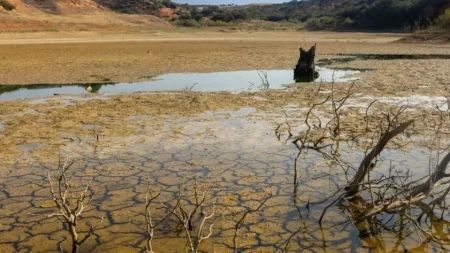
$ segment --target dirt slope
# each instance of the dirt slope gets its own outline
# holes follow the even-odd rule
[[[15,10],[10,13],[20,14],[29,13],[27,14],[36,13],[59,14],[90,13],[105,9],[105,8],[98,4],[94,1],[90,0],[7,0],[15,6]]]
[[[129,15],[116,13],[92,0],[6,0],[15,6],[14,10],[8,11],[0,6],[0,32],[13,32],[58,31],[84,31],[89,30],[118,31],[132,31],[138,29],[149,29],[169,27],[168,22],[152,15]]]

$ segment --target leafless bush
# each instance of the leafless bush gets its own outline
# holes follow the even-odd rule
[[[148,236],[147,241],[147,252],[153,253],[152,241],[154,236],[154,231],[157,226],[172,216],[176,219],[181,226],[185,234],[188,241],[188,247],[185,251],[192,253],[199,252],[199,249],[202,242],[210,238],[213,232],[214,221],[210,221],[216,216],[215,212],[216,208],[214,203],[212,203],[210,214],[208,214],[202,209],[205,203],[209,201],[208,193],[210,189],[210,184],[199,185],[197,176],[192,177],[194,182],[192,186],[193,190],[193,204],[189,206],[190,197],[185,193],[190,189],[184,189],[181,184],[174,206],[170,207],[164,203],[160,203],[160,206],[168,212],[158,223],[154,224],[151,216],[150,205],[154,200],[160,196],[160,192],[153,196],[148,189],[146,197],[146,206],[145,215],[147,226],[147,232]],[[197,227],[195,226],[193,221],[199,210],[202,217]]]
[[[50,217],[58,216],[63,218],[63,222],[67,225],[72,241],[72,253],[76,253],[79,251],[79,247],[92,235],[96,227],[98,227],[103,221],[103,216],[97,226],[90,226],[88,233],[80,239],[78,235],[77,227],[80,216],[86,207],[91,203],[94,193],[90,188],[91,180],[84,188],[81,192],[78,197],[74,198],[70,192],[72,186],[72,180],[75,174],[75,173],[69,178],[67,174],[74,161],[69,161],[68,159],[62,164],[60,159],[59,162],[55,177],[57,184],[57,191],[55,192],[52,181],[52,177],[50,172],[48,172],[48,181],[50,185],[50,190],[53,202],[54,202],[58,211],[47,216]],[[59,249],[63,251],[61,244]]]
[[[146,206],[145,215],[147,227],[147,253],[154,253],[152,243],[154,237],[155,229],[164,222],[174,218],[180,226],[187,239],[187,245],[186,252],[193,253],[199,252],[201,243],[208,239],[212,236],[216,217],[216,206],[213,202],[209,207],[210,211],[206,214],[204,206],[211,201],[209,194],[211,187],[210,183],[204,184],[199,184],[197,175],[193,177],[192,192],[193,196],[189,196],[190,187],[185,188],[181,185],[176,197],[174,205],[170,206],[167,204],[159,202],[159,206],[165,210],[166,212],[158,222],[154,222],[151,213],[150,206],[162,194],[159,192],[153,193],[148,189],[145,202]],[[254,209],[248,208],[239,218],[235,225],[235,231],[233,239],[233,248],[234,252],[238,252],[238,235],[239,229],[243,226],[248,215],[259,211],[272,196],[272,194],[270,194],[262,200],[258,207]],[[195,217],[198,213],[201,218],[194,223]]]
[[[152,243],[154,236],[154,231],[157,226],[162,223],[155,224],[154,226],[153,220],[151,215],[151,211],[150,206],[152,202],[153,201],[159,197],[161,193],[159,191],[154,197],[152,193],[151,194],[150,186],[147,191],[145,202],[145,216],[147,227],[147,235],[148,235],[146,243],[147,245],[147,252],[150,253],[154,253]]]

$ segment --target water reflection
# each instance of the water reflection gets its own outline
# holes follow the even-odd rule
[[[71,94],[101,93],[106,94],[164,91],[177,91],[189,89],[195,91],[234,91],[257,90],[263,85],[260,72],[268,76],[263,82],[267,82],[266,88],[275,89],[283,89],[288,85],[293,83],[292,76],[292,70],[272,70],[258,71],[254,70],[252,71],[240,71],[205,73],[182,73],[166,74],[157,76],[152,80],[144,82],[126,83],[96,83],[88,84],[48,85],[41,84],[35,85],[0,85],[0,101],[13,100],[17,99],[47,97],[56,95]],[[314,80],[317,82],[346,82],[359,79],[358,75],[362,72],[358,70],[343,69],[316,68],[321,77]]]
[[[11,100],[27,98],[34,98],[47,97],[56,95],[71,94],[96,93],[99,92],[102,87],[110,86],[114,86],[114,83],[92,83],[88,84],[69,84],[65,85],[43,84],[19,85],[0,85],[0,101],[4,101]]]

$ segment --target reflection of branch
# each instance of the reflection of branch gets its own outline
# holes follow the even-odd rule
[[[289,134],[289,138],[293,136],[291,131],[291,127],[288,121],[288,116],[286,112],[284,110],[283,113],[285,116],[285,122],[288,128],[287,130]]]
[[[238,251],[238,247],[237,242],[238,231],[241,226],[244,222],[248,214],[254,213],[260,210],[265,203],[272,197],[272,194],[271,194],[263,200],[257,208],[252,210],[252,209],[247,210],[236,224],[235,227],[235,233],[233,238],[234,252],[235,253],[239,252]]]
[[[417,219],[414,218],[407,214],[409,213],[405,212],[404,214],[415,226],[418,229],[430,239],[437,243],[441,244],[442,245],[450,245],[450,241],[444,241],[437,238],[431,233],[422,228],[422,226],[418,223]]]
[[[192,91],[193,89],[197,84],[196,82],[194,83],[190,86],[186,85],[186,87],[182,90],[185,91]]]
[[[94,126],[94,128],[92,130],[94,137],[95,140],[96,138],[96,142],[99,142],[99,136],[100,136],[96,129],[96,126]]]
[[[268,73],[264,71],[257,71],[259,78],[260,76],[261,81],[261,85],[260,87],[264,89],[268,89],[270,86],[270,84],[268,80]]]
[[[182,93],[186,93],[188,96],[190,100],[188,105],[191,106],[193,102],[198,102],[197,99],[198,93],[193,91],[192,91],[193,89],[197,84],[198,83],[194,83],[190,86],[186,85],[186,86],[182,91]]]
[[[287,240],[287,241],[284,248],[283,247],[282,253],[288,252],[288,251],[291,246],[291,242],[292,238],[300,232],[301,227],[298,228],[300,229],[298,229],[293,233],[291,234]]]
[[[293,135],[292,132],[291,126],[288,121],[288,116],[286,112],[284,111],[281,112],[285,115],[285,123],[287,127],[288,136],[284,142],[284,143],[288,143],[286,142],[291,139]],[[279,142],[281,139],[281,133],[280,128],[281,128],[283,124],[281,123],[282,124],[278,124],[277,128],[275,130],[275,134]]]

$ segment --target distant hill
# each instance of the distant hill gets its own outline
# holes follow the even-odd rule
[[[158,16],[161,8],[175,8],[178,6],[169,0],[0,0],[0,10],[9,11],[16,10],[19,12],[29,12],[38,11],[50,14],[68,14],[76,12],[83,13],[108,9],[121,13],[136,14],[149,14]]]
[[[88,13],[98,11],[104,8],[93,0],[0,0],[0,11],[2,10],[2,6],[4,11],[10,11],[14,10],[20,13],[41,12],[49,14],[63,14],[84,13]]]
[[[177,4],[169,0],[0,0],[0,28],[2,20],[7,20],[12,26],[16,25],[8,18],[2,18],[1,13],[21,13],[36,12],[61,15],[68,14],[85,14],[95,12],[111,12],[131,14],[144,14],[156,16],[168,21],[176,21],[176,25],[197,27],[206,26],[223,25],[227,23],[235,22],[248,21],[256,19],[274,22],[290,22],[311,30],[339,30],[382,31],[412,31],[421,30],[433,26],[437,26],[437,22],[450,7],[450,0],[316,0],[294,1],[278,4],[255,4],[240,6],[233,5],[221,6],[194,6]],[[440,27],[449,27],[441,25],[446,22],[440,21]]]
[[[308,28],[313,30],[328,29],[354,29],[377,30],[402,29],[414,29],[415,26],[426,26],[450,7],[450,0],[311,0],[307,1],[292,1],[287,3],[261,6],[257,9],[257,15],[262,19],[274,21],[285,20],[297,20],[308,24]]]
[[[181,20],[176,24],[187,26],[206,26],[215,25],[210,20],[214,21],[218,25],[238,21],[247,21],[257,19],[274,22],[289,22],[298,24],[298,27],[305,27],[310,30],[342,30],[381,31],[412,31],[421,30],[434,25],[435,20],[445,12],[450,6],[450,0],[309,0],[299,1],[294,0],[286,3],[276,4],[233,6],[185,6],[191,13],[180,16]]]
[[[0,31],[76,31],[105,30],[112,31],[157,28],[166,28],[171,26],[167,20],[175,16],[172,10],[168,8],[162,8],[165,6],[163,2],[156,0],[147,0],[143,1],[135,0],[60,0],[0,0]],[[152,14],[150,15],[136,15],[133,13]],[[121,13],[128,13],[134,15],[127,15]]]

